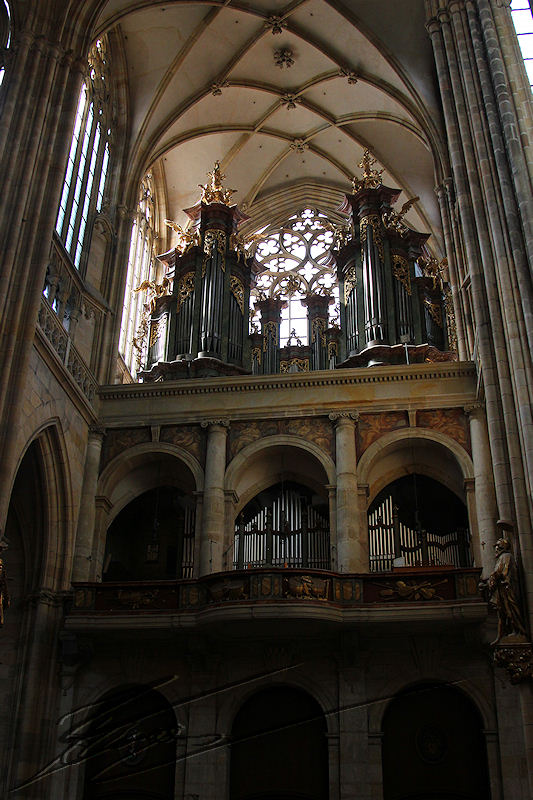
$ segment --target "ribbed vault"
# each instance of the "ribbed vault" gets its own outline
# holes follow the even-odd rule
[[[295,207],[314,201],[314,190],[326,190],[327,198],[336,201],[348,189],[364,148],[369,147],[385,169],[384,182],[404,189],[404,199],[420,196],[406,219],[412,227],[433,232],[432,246],[438,250],[440,221],[433,188],[441,170],[437,102],[434,89],[431,52],[424,28],[423,0],[360,2],[348,6],[323,0],[297,0],[288,4],[277,0],[255,0],[248,4],[233,0],[171,0],[167,2],[112,0],[102,6],[95,28],[95,36],[114,29],[122,36],[130,98],[129,180],[136,181],[144,169],[157,162],[165,181],[168,215],[182,224],[187,220],[182,210],[198,201],[198,187],[217,158],[227,176],[226,185],[236,189],[235,199],[256,222],[287,191]]]

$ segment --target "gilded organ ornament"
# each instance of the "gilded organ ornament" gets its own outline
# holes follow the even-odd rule
[[[244,286],[241,280],[236,275],[232,275],[230,279],[230,289],[239,307],[242,314],[244,314]]]
[[[165,224],[178,234],[178,240],[175,248],[182,254],[189,251],[192,247],[201,245],[201,238],[199,232],[195,230],[185,230],[176,222],[168,219],[164,219]]]
[[[204,185],[198,185],[202,190],[201,202],[207,205],[218,203],[230,206],[231,196],[235,193],[236,189],[228,189],[224,188],[222,182],[226,177],[222,172],[220,166],[220,162],[216,160],[212,171],[208,172],[209,181]]]
[[[356,193],[362,189],[378,189],[382,184],[382,179],[383,169],[379,170],[373,169],[373,165],[378,162],[372,155],[369,149],[365,149],[361,160],[357,165],[362,169],[363,173],[361,179],[354,176],[352,180],[353,192]]]
[[[182,305],[194,291],[195,285],[195,275],[194,271],[191,271],[182,276],[179,281],[177,291],[177,311],[179,312]]]
[[[221,257],[221,261],[220,265],[223,272],[225,272],[225,258],[227,241],[225,231],[218,229],[210,229],[204,233],[204,256],[202,270],[202,276],[205,275],[206,266],[207,262],[213,253],[213,249],[215,245],[217,250]]]
[[[384,247],[381,226],[381,220],[377,214],[371,214],[361,218],[360,223],[361,258],[364,260],[364,249],[367,239],[367,233],[369,226],[373,232],[373,240],[378,252],[379,257],[382,262],[384,261]]]
[[[395,253],[392,257],[392,269],[394,277],[403,285],[409,295],[411,295],[411,283],[409,269],[409,265],[407,259]]]

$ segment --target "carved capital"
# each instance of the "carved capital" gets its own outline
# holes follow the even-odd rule
[[[512,684],[517,684],[525,680],[531,680],[533,677],[533,645],[525,640],[523,642],[514,644],[500,644],[495,646],[493,652],[494,665],[507,669]]]
[[[479,415],[483,411],[484,407],[483,403],[479,402],[473,402],[475,403],[468,404],[463,407],[464,412],[468,417],[473,416]]]
[[[352,421],[357,423],[359,419],[359,413],[356,409],[352,411],[330,412],[328,416],[329,420],[339,425],[348,423]]]
[[[228,429],[230,426],[230,422],[229,418],[220,418],[218,419],[213,419],[205,420],[201,421],[200,426],[205,429],[206,429],[212,426],[216,426]]]
[[[95,424],[90,425],[88,430],[89,432],[89,437],[94,439],[98,439],[98,438],[102,439],[106,434],[106,427],[101,425]]]

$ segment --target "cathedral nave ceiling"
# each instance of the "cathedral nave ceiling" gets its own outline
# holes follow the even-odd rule
[[[416,0],[352,2],[344,5],[315,0],[286,3],[275,0],[208,2],[137,2],[114,0],[104,6],[95,28],[97,35],[116,28],[123,42],[128,85],[130,130],[127,180],[158,161],[165,179],[166,215],[182,224],[188,221],[183,209],[193,205],[215,159],[220,159],[227,185],[236,189],[235,200],[257,224],[271,221],[288,189],[292,209],[322,197],[324,211],[334,209],[349,186],[365,147],[369,147],[385,169],[383,179],[386,184],[403,188],[402,202],[417,195],[421,198],[407,216],[408,225],[433,233],[432,246],[438,249],[440,220],[434,189],[438,177],[433,153],[441,149],[439,134],[440,119],[434,81],[430,43],[425,30],[423,2]],[[294,64],[277,66],[276,59]]]

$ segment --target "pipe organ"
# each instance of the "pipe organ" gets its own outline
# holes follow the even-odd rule
[[[271,272],[270,294],[264,292],[265,268],[257,254],[260,234],[245,240],[237,229],[246,218],[236,205],[229,204],[233,190],[223,188],[220,167],[217,161],[199,203],[186,211],[192,223],[186,232],[175,223],[167,221],[179,235],[178,246],[158,258],[166,268],[165,291],[156,292],[145,327],[147,360],[138,378],[147,381],[199,376],[288,373],[385,364],[454,360],[455,339],[453,313],[445,263],[429,258],[424,246],[429,235],[411,230],[402,219],[416,199],[406,202],[399,212],[393,209],[401,190],[384,186],[368,150],[360,163],[362,178],[353,178],[353,192],[347,195],[339,211],[347,225],[335,231],[324,215],[302,212],[298,230],[283,230],[287,238],[307,245],[302,233],[308,224],[309,248],[321,239],[330,243],[319,266],[328,265],[338,287],[339,325],[331,321],[330,306],[334,304],[333,285],[307,279],[293,271],[287,278]],[[283,342],[280,334],[283,310],[297,291],[307,312],[307,343],[300,341],[294,330]],[[284,243],[273,261],[279,271]],[[259,319],[249,332],[249,314]],[[324,234],[317,232],[323,219]],[[256,301],[251,312],[250,307],[254,295]]]

